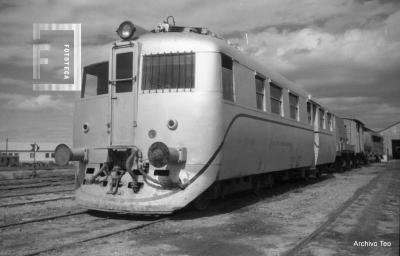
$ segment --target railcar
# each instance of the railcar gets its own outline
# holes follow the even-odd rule
[[[317,175],[336,161],[336,116],[306,92],[276,72],[259,64],[234,47],[205,28],[176,26],[167,20],[151,32],[138,36],[134,35],[135,26],[130,22],[123,22],[117,30],[122,39],[110,45],[109,59],[84,67],[81,97],[75,104],[73,149],[61,144],[55,149],[55,159],[60,165],[75,160],[79,165],[76,177],[76,201],[87,208],[108,211],[138,213],[170,213],[192,203],[198,208],[204,208],[208,199],[249,188],[257,189],[271,184],[275,178],[283,178],[291,174],[304,176],[313,173]]]
[[[378,162],[382,159],[383,153],[383,138],[379,133],[372,130],[366,127],[364,129],[364,134],[363,138],[364,142],[364,148],[365,152],[364,153],[367,158],[368,162]]]
[[[346,130],[347,142],[349,146],[350,150],[350,159],[349,157],[351,167],[358,167],[362,164],[366,164],[367,160],[364,147],[364,133],[365,125],[360,121],[354,118],[350,118],[342,117],[344,122],[344,126]]]

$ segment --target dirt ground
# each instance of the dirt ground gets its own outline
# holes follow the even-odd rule
[[[49,255],[198,255],[283,255],[312,233],[331,217],[332,213],[353,196],[358,189],[369,184],[368,189],[343,212],[339,214],[336,221],[329,226],[311,242],[293,253],[293,255],[398,255],[399,226],[398,222],[399,210],[399,168],[387,171],[383,164],[370,167],[366,167],[342,174],[327,175],[321,181],[297,182],[286,184],[264,191],[261,196],[255,196],[248,193],[233,196],[224,200],[215,202],[209,210],[201,213],[190,210],[173,216],[171,220],[153,225],[140,230],[127,232],[56,251],[52,251]],[[392,244],[389,248],[376,247],[372,248],[356,247],[352,245],[355,240],[365,241],[365,239],[373,241],[382,239]],[[332,231],[341,232],[341,236],[336,233],[332,237]]]
[[[138,230],[128,231],[98,239],[65,247],[42,255],[163,255],[260,255],[274,256],[283,255],[295,248],[289,255],[398,255],[400,188],[400,163],[388,169],[382,163],[340,174],[325,175],[321,180],[297,181],[276,185],[273,189],[264,189],[258,197],[250,193],[241,193],[214,202],[208,210],[201,212],[187,209],[172,215],[170,219]],[[133,216],[103,216],[83,215],[55,220],[45,223],[33,223],[2,230],[2,239],[7,250],[0,251],[0,255],[24,255],[32,250],[58,244],[97,233],[101,234],[102,230],[122,229],[140,223],[143,219]],[[28,205],[8,210],[6,216],[14,221],[35,216],[43,216],[77,210],[72,201],[45,203],[30,213]],[[366,241],[389,242],[391,246],[378,246],[374,247],[354,246],[354,241],[361,242]],[[306,239],[314,233],[313,239]]]

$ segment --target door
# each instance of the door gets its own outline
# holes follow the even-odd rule
[[[392,140],[392,151],[393,159],[400,159],[400,140]]]
[[[133,146],[136,125],[137,109],[137,88],[138,66],[139,46],[137,42],[122,42],[114,46],[112,51],[111,70],[112,77],[111,81],[111,112],[111,118],[110,123],[111,127],[110,146]]]
[[[314,126],[314,166],[312,167],[316,167],[318,162],[319,150],[320,149],[319,134],[320,129],[319,118],[320,112],[318,107],[314,104],[312,104],[312,115],[314,123],[313,128]]]

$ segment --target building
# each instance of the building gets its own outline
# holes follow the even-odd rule
[[[386,155],[387,159],[400,159],[400,122],[397,122],[382,130],[379,133],[383,136],[384,140],[384,154]]]
[[[53,143],[37,142],[38,149],[35,153],[32,149],[33,142],[15,142],[11,141],[5,142],[4,141],[0,143],[0,166],[5,166],[22,164],[27,163],[33,163],[35,159],[35,161],[39,163],[45,163],[54,162],[54,150],[58,143]]]

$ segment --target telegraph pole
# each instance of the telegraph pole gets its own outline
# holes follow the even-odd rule
[[[32,176],[35,178],[37,174],[36,171],[36,151],[40,150],[39,149],[39,147],[37,143],[35,142],[32,144],[31,144],[34,157],[33,168],[33,172]]]

